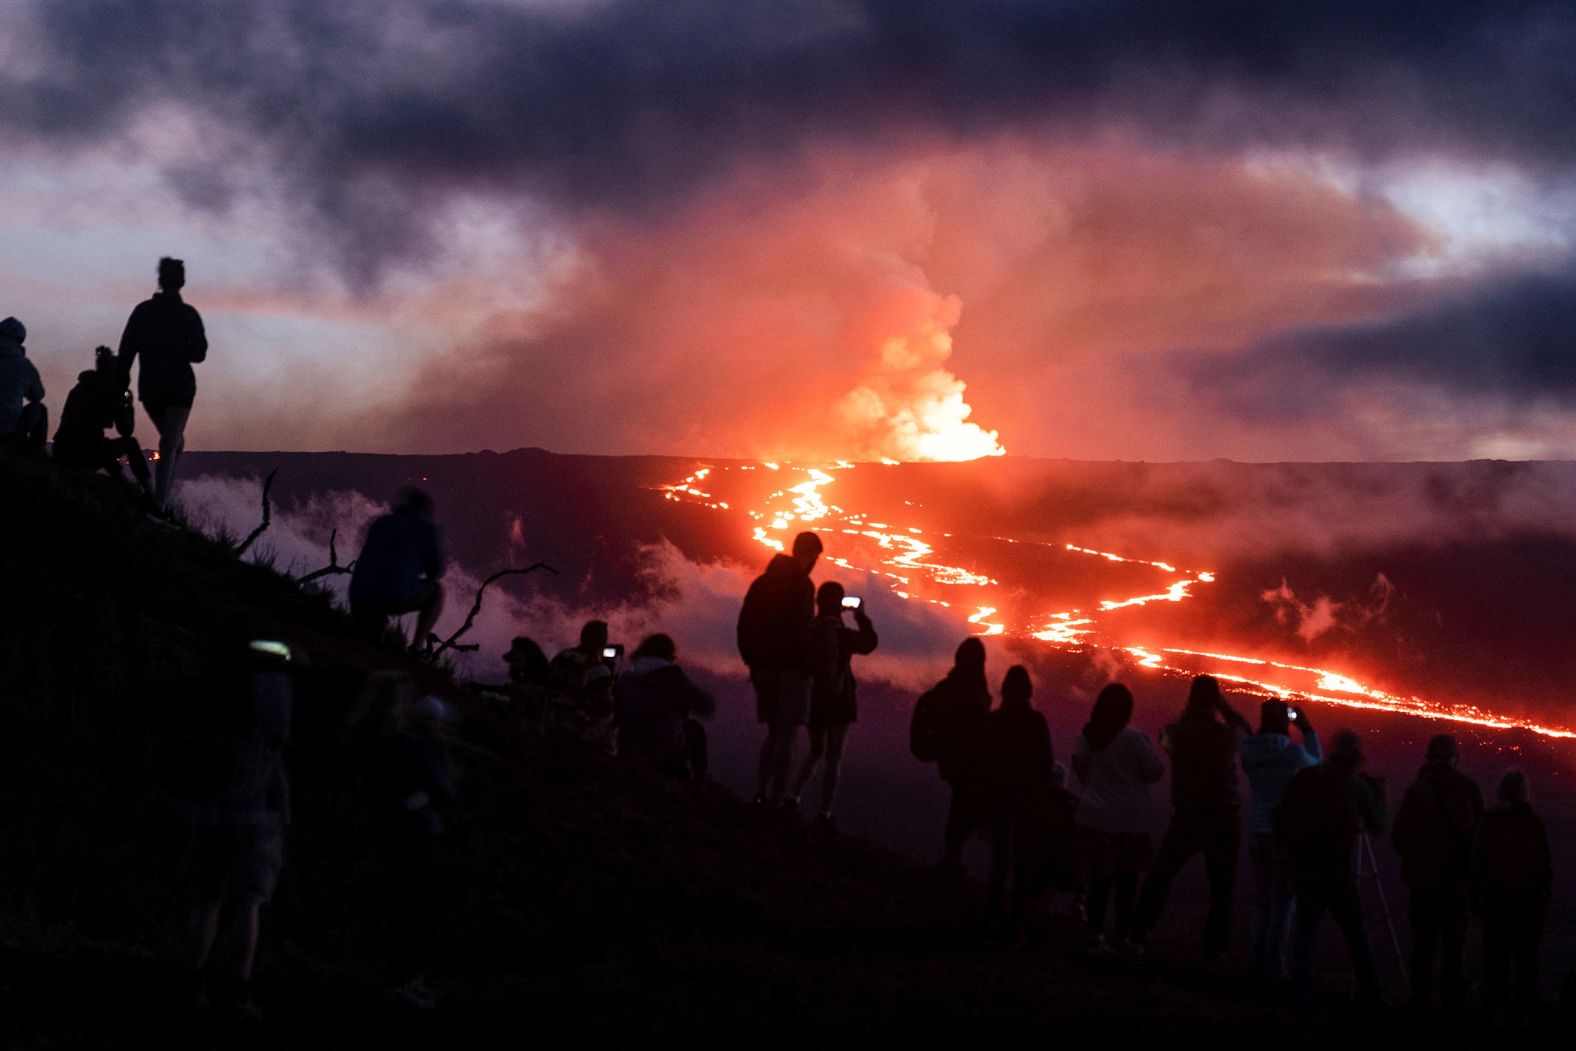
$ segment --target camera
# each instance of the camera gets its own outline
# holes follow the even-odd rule
[[[625,648],[623,644],[611,644],[604,647],[602,653],[604,659],[615,659],[623,656]]]
[[[1288,705],[1287,709],[1288,721],[1292,724],[1296,724],[1300,722],[1302,718],[1302,714],[1299,709]]]
[[[845,610],[857,610],[861,608],[863,604],[862,598],[853,596],[847,596],[842,601],[842,608]]]

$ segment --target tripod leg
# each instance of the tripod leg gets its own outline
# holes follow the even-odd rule
[[[1365,831],[1360,838],[1359,875],[1365,858],[1371,871],[1396,958],[1403,985],[1402,995],[1410,995],[1410,978],[1406,957],[1402,947],[1388,902],[1377,860],[1369,835]]]

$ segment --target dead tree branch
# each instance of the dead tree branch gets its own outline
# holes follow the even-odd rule
[[[245,539],[236,549],[235,555],[239,560],[251,546],[269,527],[271,523],[271,509],[270,492],[279,468],[275,468],[268,474],[263,483],[261,499],[262,503],[262,521]]]
[[[523,576],[539,570],[544,570],[558,576],[558,570],[539,561],[529,567],[504,569],[495,573],[484,580],[478,588],[471,608],[460,628],[434,650],[431,656],[434,660],[445,651],[451,649],[463,649],[455,645],[458,639],[471,629],[482,606],[484,594],[488,587],[498,580],[508,576]]]
[[[332,530],[329,545],[330,560],[329,565],[313,571],[295,580],[298,585],[303,585],[331,575],[347,574],[352,572],[355,561],[343,566],[339,565],[338,560],[336,543],[337,539],[337,528]]]

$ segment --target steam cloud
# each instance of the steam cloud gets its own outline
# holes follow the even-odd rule
[[[1278,588],[1265,590],[1260,597],[1273,608],[1276,622],[1288,628],[1305,643],[1309,643],[1334,630],[1355,632],[1382,618],[1394,593],[1394,586],[1384,574],[1379,573],[1365,598],[1337,601],[1326,595],[1318,595],[1310,605],[1299,598],[1284,578]]]

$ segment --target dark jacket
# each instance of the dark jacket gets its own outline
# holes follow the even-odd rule
[[[46,395],[35,365],[27,359],[23,345],[8,333],[0,331],[0,437],[8,435],[17,428],[24,401],[41,401]]]
[[[1049,801],[1053,785],[1053,747],[1044,715],[1028,704],[1021,704],[989,712],[984,722],[981,752],[983,771],[994,809],[1000,813],[1018,813],[1044,806]]]
[[[935,697],[940,751],[937,760],[938,772],[943,780],[955,787],[980,787],[984,765],[985,728],[991,708],[992,698],[983,676],[971,676],[954,669],[932,689]]]
[[[145,405],[156,406],[189,407],[193,404],[196,386],[192,364],[204,361],[208,346],[202,321],[197,311],[183,301],[178,293],[160,291],[133,309],[119,343],[118,358],[121,374],[129,379],[133,362],[140,356],[142,362],[138,376],[138,397]]]
[[[845,627],[840,614],[818,616],[814,623],[812,637],[812,680],[811,721],[823,723],[853,723],[857,715],[857,683],[851,669],[852,656],[870,654],[878,647],[878,636],[868,619],[860,619],[856,628]]]
[[[686,746],[684,720],[690,716],[710,717],[714,712],[717,704],[711,693],[694,683],[679,666],[656,656],[642,656],[633,659],[613,687],[618,733],[619,756],[642,758],[656,762],[667,760]]]
[[[1541,908],[1551,894],[1553,878],[1551,858],[1545,826],[1535,812],[1526,804],[1500,804],[1486,811],[1478,824],[1469,867],[1470,888],[1474,904],[1481,911],[1492,913],[1512,909]]]
[[[1179,809],[1194,807],[1239,806],[1237,771],[1238,744],[1245,728],[1221,722],[1213,714],[1188,711],[1177,721],[1165,727],[1161,736],[1162,746],[1170,755],[1172,772],[1171,791],[1172,803]]]
[[[814,620],[814,586],[801,564],[790,556],[779,554],[772,558],[762,575],[753,582],[747,592],[737,621],[737,645],[744,663],[753,671],[790,671],[809,677],[812,672],[812,628]]]
[[[79,374],[77,383],[68,394],[54,439],[56,456],[69,457],[72,452],[96,447],[109,427],[113,427],[122,436],[133,434],[134,416],[127,391],[116,375],[96,370],[87,370]]]
[[[440,530],[413,506],[405,505],[375,520],[368,528],[366,540],[353,570],[349,594],[352,604],[402,604],[416,597],[423,579],[438,580],[446,570]]]
[[[1276,841],[1290,854],[1301,878],[1348,878],[1354,873],[1356,840],[1360,832],[1382,833],[1386,817],[1382,792],[1374,779],[1357,774],[1351,763],[1334,756],[1319,765],[1299,772],[1288,785],[1286,794],[1274,815]]]
[[[1430,761],[1421,768],[1417,780],[1406,791],[1396,815],[1391,838],[1402,859],[1402,880],[1413,889],[1464,889],[1468,878],[1468,865],[1477,822],[1484,808],[1477,782],[1456,770],[1449,762]]]

